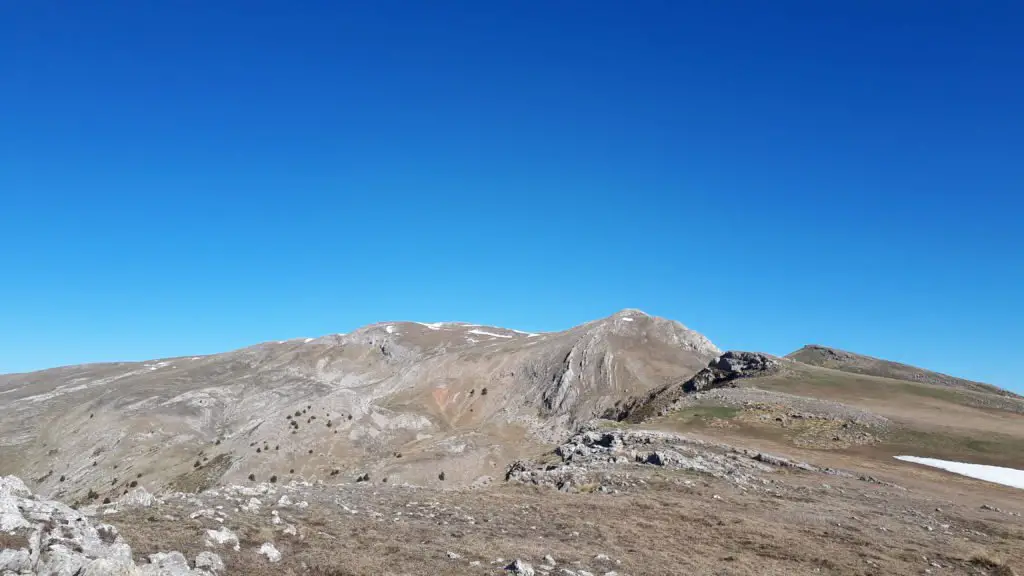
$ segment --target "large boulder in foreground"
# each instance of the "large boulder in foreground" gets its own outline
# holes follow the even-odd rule
[[[56,501],[42,499],[32,493],[19,478],[12,476],[0,477],[0,531],[7,536],[4,542],[14,542],[13,547],[0,550],[0,575],[75,576],[211,576],[211,571],[190,568],[184,556],[176,552],[152,555],[150,564],[137,566],[132,558],[132,551],[113,525],[94,524],[92,520],[76,510]]]

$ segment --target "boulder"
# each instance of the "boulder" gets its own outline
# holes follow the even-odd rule
[[[223,527],[219,530],[208,529],[203,543],[208,547],[229,546],[238,551],[240,547],[238,536],[226,527]]]
[[[259,548],[259,554],[266,556],[269,561],[273,563],[279,562],[283,556],[281,554],[272,543],[266,542]]]
[[[151,507],[155,502],[155,498],[144,487],[136,487],[120,498],[118,502],[122,507],[135,508],[144,508]]]
[[[153,554],[150,564],[139,567],[133,562],[131,549],[113,525],[93,523],[92,519],[60,502],[35,498],[21,480],[12,476],[0,478],[0,526],[4,532],[25,535],[28,548],[0,551],[0,574],[23,574],[30,573],[43,576],[207,576],[206,572],[192,571],[184,556],[177,552]]]
[[[223,562],[219,555],[213,553],[208,551],[205,551],[198,554],[195,561],[195,568],[198,570],[204,570],[213,574],[218,574],[224,571],[225,567]]]

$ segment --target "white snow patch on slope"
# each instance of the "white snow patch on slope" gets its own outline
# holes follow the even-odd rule
[[[305,338],[304,341],[304,343],[309,343],[313,341],[315,339],[313,338]]]
[[[388,334],[393,334],[394,332],[394,326],[392,325],[387,325],[385,328],[385,329]]]
[[[493,333],[477,329],[473,329],[468,331],[469,333],[474,334],[494,337],[503,338],[512,338],[512,336]]]
[[[626,322],[633,322],[634,320],[633,318],[629,317],[623,317],[622,320]]]
[[[1007,486],[1024,489],[1024,471],[1015,469],[988,465],[974,464],[911,456],[895,456],[899,460],[934,467],[965,476]]]

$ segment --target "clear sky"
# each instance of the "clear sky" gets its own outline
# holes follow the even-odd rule
[[[0,3],[0,373],[64,364],[218,352],[262,341],[340,332],[380,320],[462,320],[539,331],[561,329],[629,307],[680,320],[724,347],[783,353],[818,342],[1024,390],[1019,364],[1024,312],[1024,4],[1018,1],[622,1],[511,2],[167,1],[42,2],[15,0]]]

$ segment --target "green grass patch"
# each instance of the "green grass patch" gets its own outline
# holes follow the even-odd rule
[[[730,419],[736,416],[740,411],[740,409],[731,407],[719,406],[698,406],[686,408],[670,415],[670,418],[682,424],[696,424],[705,423],[713,419]]]

